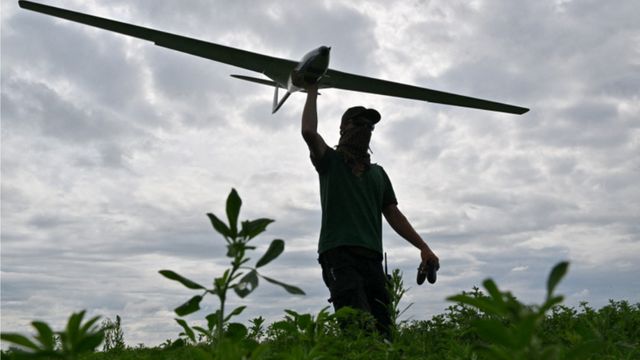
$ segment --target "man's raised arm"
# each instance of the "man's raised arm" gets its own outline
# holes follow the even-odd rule
[[[327,146],[324,140],[317,132],[317,101],[318,89],[317,85],[310,85],[307,89],[307,97],[302,116],[301,129],[302,136],[307,144],[312,158],[316,159],[320,159],[324,156]]]

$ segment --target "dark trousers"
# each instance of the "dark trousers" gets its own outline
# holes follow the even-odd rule
[[[322,267],[322,273],[323,279],[330,292],[331,300],[336,311],[345,306],[369,312],[376,320],[376,326],[379,332],[386,338],[390,340],[390,319],[388,306],[390,301],[388,292],[386,288],[387,278],[382,266],[381,255],[371,250],[357,247],[339,247],[325,251],[318,259]]]

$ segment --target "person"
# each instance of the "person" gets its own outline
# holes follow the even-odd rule
[[[301,128],[302,136],[308,147],[311,161],[319,176],[322,214],[318,250],[323,279],[330,292],[330,299],[336,311],[346,306],[368,312],[375,318],[377,330],[390,341],[390,317],[388,307],[390,300],[386,287],[387,277],[383,270],[382,223],[383,216],[394,231],[420,250],[421,264],[433,262],[439,265],[439,259],[412,226],[399,208],[391,182],[383,168],[370,160],[369,144],[374,127],[380,120],[380,115],[376,110],[358,106],[347,109],[341,118],[339,142],[335,149],[328,146],[317,130],[317,85],[308,85],[306,102],[302,113]]]

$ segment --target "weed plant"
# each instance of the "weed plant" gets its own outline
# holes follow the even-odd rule
[[[260,278],[279,286],[291,294],[298,295],[305,295],[304,291],[299,288],[268,277],[258,272],[258,268],[265,266],[279,256],[284,250],[284,241],[280,239],[273,240],[267,250],[252,268],[246,265],[251,260],[246,254],[257,247],[249,245],[250,241],[266,230],[267,226],[275,220],[264,218],[244,221],[238,227],[238,220],[242,202],[236,190],[232,189],[227,198],[226,207],[227,223],[212,213],[207,214],[215,231],[225,239],[227,246],[226,256],[232,259],[230,268],[224,271],[223,276],[213,279],[213,288],[208,288],[170,270],[159,270],[160,274],[167,278],[178,282],[190,289],[203,292],[194,296],[174,310],[177,315],[182,317],[198,311],[205,295],[210,294],[218,297],[220,306],[217,311],[206,316],[207,328],[196,326],[190,327],[185,320],[179,318],[174,320],[185,330],[181,335],[192,343],[196,343],[196,332],[206,338],[208,342],[217,346],[222,346],[225,333],[229,339],[241,339],[246,337],[248,329],[243,325],[238,323],[228,323],[231,318],[242,313],[247,306],[238,306],[227,314],[225,305],[229,295],[229,290],[233,290],[240,298],[246,297],[257,288]],[[256,342],[251,342],[253,347]]]
[[[181,318],[176,319],[184,331],[179,336],[153,348],[126,347],[118,316],[115,322],[105,319],[101,327],[96,324],[99,316],[82,323],[84,311],[72,314],[65,329],[55,333],[48,324],[37,320],[32,323],[37,333],[33,338],[13,333],[1,333],[1,340],[14,346],[7,351],[0,351],[2,359],[140,360],[187,359],[209,360],[274,359],[368,359],[511,359],[640,359],[640,303],[632,304],[626,301],[610,301],[608,305],[596,310],[583,303],[577,309],[561,305],[563,297],[553,292],[568,270],[569,264],[563,261],[554,267],[548,276],[546,297],[541,305],[525,305],[508,291],[502,291],[491,278],[483,282],[484,291],[477,287],[448,298],[452,303],[446,311],[427,320],[401,321],[401,299],[406,292],[400,271],[393,272],[388,286],[392,300],[390,310],[394,323],[393,342],[386,341],[376,333],[372,316],[346,307],[332,314],[326,307],[315,315],[286,310],[284,318],[267,326],[262,316],[251,319],[249,327],[228,321],[245,310],[242,306],[226,312],[225,305],[230,289],[243,299],[257,287],[259,278],[282,287],[291,294],[303,294],[300,289],[265,276],[257,271],[284,251],[283,240],[273,240],[267,251],[251,268],[247,252],[256,249],[248,242],[262,232],[273,219],[244,221],[239,229],[237,223],[241,200],[233,189],[227,200],[227,224],[212,214],[208,214],[214,228],[227,241],[227,257],[231,258],[231,267],[213,281],[213,288],[209,289],[170,270],[161,270],[162,275],[200,293],[175,309],[177,315],[182,316],[195,312],[205,295],[216,295],[221,305],[216,312],[206,316],[207,328],[189,325]],[[104,342],[103,352],[94,352]]]
[[[334,313],[325,308],[314,315],[287,310],[283,319],[267,326],[261,316],[251,320],[248,330],[242,337],[225,339],[218,348],[213,348],[205,341],[195,344],[185,344],[181,339],[169,340],[154,348],[132,348],[80,354],[75,358],[60,353],[48,358],[55,359],[110,360],[217,359],[508,359],[640,359],[640,302],[633,305],[626,301],[611,301],[608,305],[596,310],[583,303],[577,309],[557,304],[543,315],[539,315],[545,304],[524,306],[508,292],[493,292],[501,298],[511,315],[497,315],[491,311],[484,311],[471,303],[482,303],[483,308],[496,301],[488,292],[474,288],[451,298],[453,302],[444,313],[436,315],[428,320],[418,320],[399,322],[393,343],[387,343],[374,333],[364,331],[361,325],[343,329],[339,324],[350,317],[366,322],[366,316],[347,308]],[[532,329],[526,343],[505,341],[504,331],[516,338],[525,329]],[[21,359],[24,354],[14,350],[2,353],[2,359]],[[482,322],[494,328],[487,331]],[[10,341],[3,333],[3,340]],[[464,295],[465,300],[457,302]],[[530,317],[537,320],[530,323]]]

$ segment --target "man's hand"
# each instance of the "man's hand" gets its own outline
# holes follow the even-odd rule
[[[437,268],[439,268],[439,258],[428,248],[424,248],[426,249],[421,250],[421,255],[422,263],[425,264],[429,263],[433,263],[437,264]]]
[[[304,88],[307,93],[314,96],[318,94],[318,83],[311,84],[305,83],[304,84]]]
[[[432,284],[436,282],[437,274],[439,267],[439,259],[427,246],[421,250],[421,255],[422,261],[418,269],[417,280],[418,285],[420,285],[424,282],[425,278]]]

